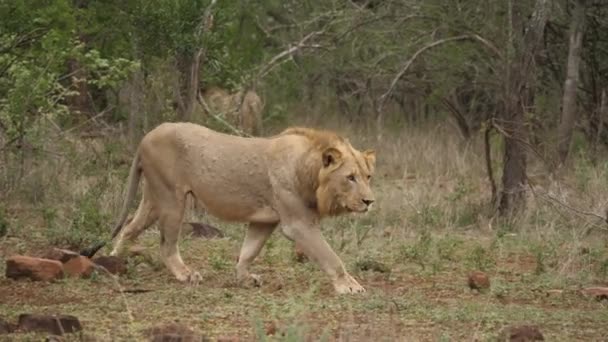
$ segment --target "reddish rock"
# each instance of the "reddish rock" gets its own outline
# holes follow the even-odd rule
[[[18,319],[18,330],[22,332],[47,332],[54,335],[62,335],[65,333],[71,333],[81,331],[82,327],[79,321],[75,316],[69,315],[49,315],[27,314],[21,314]]]
[[[90,277],[95,269],[95,265],[89,258],[82,256],[77,257],[73,258],[68,261],[64,265],[64,270],[66,274],[72,277],[79,277],[86,278]]]
[[[522,325],[520,326],[513,326],[505,328],[501,334],[501,340],[507,340],[511,342],[517,342],[540,341],[544,341],[544,337],[536,325]]]
[[[146,330],[145,333],[150,339],[150,341],[157,342],[195,342],[208,341],[208,339],[204,337],[199,333],[195,331],[192,327],[178,323],[170,323],[166,324],[158,325]]]
[[[119,257],[113,256],[100,256],[91,260],[96,264],[104,268],[110,273],[115,275],[118,274],[125,274],[127,271],[127,265],[126,260]]]
[[[581,290],[584,295],[591,296],[597,299],[598,300],[608,299],[608,287],[591,287]]]
[[[81,255],[79,253],[64,249],[54,248],[53,248],[42,254],[41,258],[59,261],[62,263],[66,263],[73,258],[78,257]]]
[[[490,287],[490,281],[488,276],[484,272],[478,271],[474,271],[468,274],[468,285],[471,289],[478,290],[486,289]]]
[[[10,256],[6,261],[6,277],[14,279],[27,278],[37,281],[51,281],[57,279],[62,278],[64,274],[62,263],[59,261],[18,255]]]

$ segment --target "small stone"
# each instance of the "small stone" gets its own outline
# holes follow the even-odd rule
[[[62,263],[66,263],[67,262],[71,259],[80,256],[80,254],[69,250],[57,248],[52,248],[44,253],[41,257],[45,259],[47,259],[59,261]]]
[[[46,337],[45,342],[62,342],[66,340],[61,336],[57,335],[56,335],[50,335]]]
[[[204,223],[190,222],[184,225],[184,231],[191,231],[191,235],[196,237],[200,237],[208,239],[217,238],[221,238],[225,236],[222,231],[215,227]]]
[[[64,274],[62,263],[58,261],[19,255],[10,256],[6,261],[6,270],[5,274],[7,278],[17,279],[24,278],[29,278],[36,281],[51,281],[57,279],[62,278]]]
[[[361,260],[363,261],[358,261],[354,266],[363,271],[371,270],[372,271],[382,273],[388,273],[390,272],[390,268],[384,264],[373,260]]]
[[[64,270],[66,274],[72,277],[79,277],[86,278],[90,277],[95,269],[95,264],[88,258],[84,256],[80,256],[73,258],[68,261],[64,264]]]
[[[82,330],[82,327],[79,321],[75,316],[69,315],[49,315],[27,314],[21,314],[18,319],[18,329],[22,332],[46,332],[55,335],[62,335],[65,333],[73,333]]]
[[[608,287],[590,287],[582,290],[580,291],[585,295],[594,297],[598,300],[608,300]]]
[[[503,330],[501,334],[501,341],[508,340],[506,341],[515,342],[541,341],[544,341],[544,337],[536,325],[522,325],[520,326],[514,326],[508,327]]]
[[[127,274],[127,265],[126,260],[116,256],[98,256],[100,257],[95,257],[92,261],[99,266],[103,267],[110,273],[115,275],[118,274]]]
[[[207,341],[209,340],[197,332],[190,326],[178,323],[169,323],[155,326],[144,331],[144,332],[150,339],[150,341],[157,342],[196,342]]]
[[[489,278],[484,272],[478,271],[474,271],[470,273],[469,272],[468,281],[468,285],[471,289],[478,290],[486,289],[490,287],[490,282]]]

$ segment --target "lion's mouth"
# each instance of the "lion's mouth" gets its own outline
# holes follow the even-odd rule
[[[369,207],[356,208],[352,208],[348,206],[346,208],[349,213],[364,213],[368,211]]]

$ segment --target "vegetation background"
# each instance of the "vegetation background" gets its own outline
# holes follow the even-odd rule
[[[238,135],[219,115],[204,114],[198,93],[203,86],[254,90],[264,99],[264,136],[296,124],[329,128],[348,136],[359,147],[374,147],[378,152],[378,173],[374,185],[378,200],[375,211],[365,216],[337,218],[325,222],[326,235],[370,293],[360,297],[336,298],[315,265],[292,261],[292,245],[278,235],[269,242],[255,266],[268,283],[255,291],[232,287],[232,266],[245,230],[192,212],[187,219],[214,223],[229,235],[224,240],[202,241],[184,237],[182,256],[204,273],[205,283],[196,290],[183,288],[155,261],[130,260],[129,276],[116,282],[104,277],[47,284],[21,283],[0,279],[0,317],[13,318],[24,310],[75,313],[84,322],[87,334],[102,339],[143,339],[142,330],[159,321],[185,320],[211,337],[228,336],[261,339],[424,340],[486,340],[495,338],[502,327],[525,322],[539,325],[548,341],[606,340],[607,305],[580,295],[579,288],[608,285],[608,158],[608,2],[601,0],[330,0],[326,1],[88,0],[0,0],[0,259],[15,253],[31,253],[49,246],[77,249],[109,238],[111,224],[120,207],[131,157],[142,135],[164,121],[191,121]],[[489,292],[473,293],[466,286],[466,273],[472,270],[486,271],[493,281]],[[153,229],[141,239],[154,256],[158,237]],[[141,286],[154,292],[128,295],[116,289]],[[281,333],[268,337],[262,326],[276,323]],[[368,270],[369,261],[382,263],[387,269]]]

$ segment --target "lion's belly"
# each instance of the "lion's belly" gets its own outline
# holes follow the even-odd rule
[[[196,197],[206,209],[208,213],[220,219],[228,221],[241,222],[276,223],[279,221],[279,216],[275,210],[269,206],[252,199],[243,198],[239,199],[234,197],[224,198],[221,196],[213,198],[205,194],[201,194]]]

